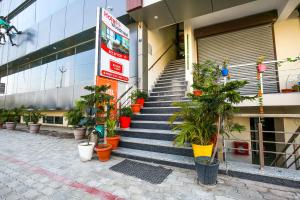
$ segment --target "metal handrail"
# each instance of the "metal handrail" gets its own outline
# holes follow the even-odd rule
[[[116,103],[118,103],[130,90],[135,86],[133,85],[127,89],[117,100]]]
[[[175,41],[172,41],[172,42],[169,46],[162,54],[151,66],[152,67],[148,68],[148,71],[150,71],[158,62],[173,46],[174,44],[175,46]]]

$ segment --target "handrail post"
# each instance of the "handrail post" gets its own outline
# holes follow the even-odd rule
[[[263,128],[260,118],[259,120],[258,127],[259,143],[259,152],[260,166],[260,170],[263,170],[264,168],[264,154],[263,139]]]

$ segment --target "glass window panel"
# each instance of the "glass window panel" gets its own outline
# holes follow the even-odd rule
[[[34,3],[28,7],[20,13],[17,15],[18,19],[18,24],[17,29],[23,31],[35,24],[36,21],[35,16],[35,9],[36,3]]]
[[[49,10],[51,2],[52,1],[46,0],[39,0],[37,1],[36,2],[36,22],[39,22],[46,18],[48,15],[49,17]]]
[[[64,39],[65,31],[64,33],[65,26],[65,22],[66,8],[65,8],[57,12],[52,16],[51,21],[51,25],[50,42],[51,44],[60,40],[62,40]]]
[[[75,48],[71,48],[69,49],[68,49],[58,53],[57,55],[57,59],[59,59],[64,58],[69,56],[74,55],[75,51]]]
[[[43,123],[54,124],[54,117],[52,116],[47,116],[43,117]]]
[[[30,63],[30,68],[33,68],[41,65],[42,62],[41,59],[39,59]]]
[[[18,86],[17,93],[21,93],[28,92],[30,88],[30,72],[29,65],[19,66],[19,71],[20,71],[18,75],[18,83],[22,83],[20,84],[18,84]]]
[[[74,83],[74,56],[70,56],[59,60],[57,60],[57,70],[56,77],[57,77],[56,81],[56,85],[60,87],[60,88],[64,87],[68,87],[73,85]]]
[[[50,34],[50,29],[51,17],[49,17],[43,20],[44,21],[39,22],[38,27],[38,48],[41,48],[45,46],[49,45],[50,37],[49,38]]]
[[[94,55],[95,49],[80,53],[75,55],[75,84],[85,84],[85,83],[89,84],[92,79],[93,81],[94,77]]]
[[[65,36],[66,37],[68,37],[78,33],[82,31],[83,23],[83,14],[84,0],[77,0],[72,4],[68,6],[66,16]]]
[[[57,68],[56,65],[56,61],[52,62],[47,64],[47,68],[45,82],[45,89],[51,89],[56,87],[56,72]]]
[[[59,116],[54,117],[55,121],[54,119],[55,123],[56,124],[63,124],[63,117]]]

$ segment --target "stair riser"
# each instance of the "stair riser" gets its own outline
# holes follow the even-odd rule
[[[157,84],[164,84],[178,82],[184,82],[185,80],[186,79],[182,77],[180,78],[174,78],[162,79],[158,79],[156,83]]]
[[[186,100],[187,98],[183,96],[163,96],[159,97],[148,97],[148,100],[151,101],[175,101]]]
[[[185,74],[185,71],[183,70],[175,70],[177,71],[173,71],[167,72],[165,71],[160,75],[165,76],[167,75],[168,76],[172,75],[170,76],[180,74]]]
[[[157,145],[143,144],[130,142],[126,142],[121,140],[120,143],[120,147],[128,148],[154,152],[163,153],[165,153],[179,155],[192,157],[193,155],[192,149],[188,149],[172,147],[158,146]]]
[[[134,132],[123,130],[118,130],[117,133],[121,135],[121,136],[137,138],[150,139],[162,140],[169,141],[173,141],[175,139],[175,135],[173,134],[167,134],[153,133],[150,129],[150,133],[140,132]]]
[[[185,91],[167,91],[165,92],[152,92],[151,91],[150,96],[159,96],[174,95],[183,96],[185,95]]]
[[[158,121],[168,121],[171,116],[167,115],[150,115],[144,114],[146,115],[134,115],[132,119],[135,120],[143,120]],[[175,121],[183,121],[179,119],[178,119]]]
[[[144,107],[169,107],[173,106],[172,103],[174,102],[159,102],[155,103],[151,102],[153,103],[149,102],[145,102]]]
[[[157,92],[172,91],[183,91],[187,89],[187,87],[185,86],[175,86],[173,87],[169,87],[157,88],[153,88],[152,92],[153,90],[153,92]]]
[[[159,83],[155,84],[154,88],[157,87],[178,87],[185,86],[186,88],[187,84],[185,81],[181,81],[183,82],[177,82],[163,83]]]
[[[129,155],[122,153],[112,152],[113,155],[119,156],[125,158],[133,159],[142,161],[151,162],[159,164],[172,166],[177,167],[183,168],[186,169],[190,169],[195,170],[195,166],[193,165],[189,165],[184,163],[180,163],[168,161],[161,160],[155,159],[153,157],[153,159],[137,156]]]
[[[165,68],[163,71],[163,73],[176,73],[176,72],[180,71],[184,73],[185,73],[185,68],[183,67],[179,67],[177,68]]]
[[[185,74],[181,74],[183,73],[179,74],[171,75],[161,75],[159,78],[159,80],[169,79],[178,78],[185,78]]]
[[[151,123],[131,123],[131,128],[149,129],[156,129],[165,130],[169,130],[173,129],[171,127],[171,125],[167,124]]]
[[[161,113],[167,114],[171,114],[175,112],[178,112],[179,110],[179,108],[161,108],[157,107],[157,108],[146,109],[142,109],[141,112],[143,114],[156,114],[158,113],[163,114]]]

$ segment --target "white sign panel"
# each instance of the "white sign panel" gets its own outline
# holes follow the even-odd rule
[[[97,74],[101,76],[125,82],[128,82],[129,78],[129,37],[130,33],[128,28],[114,17],[105,9],[101,9],[100,14],[98,11],[97,37],[96,41],[97,45],[96,47],[98,51],[96,51],[97,57]]]

